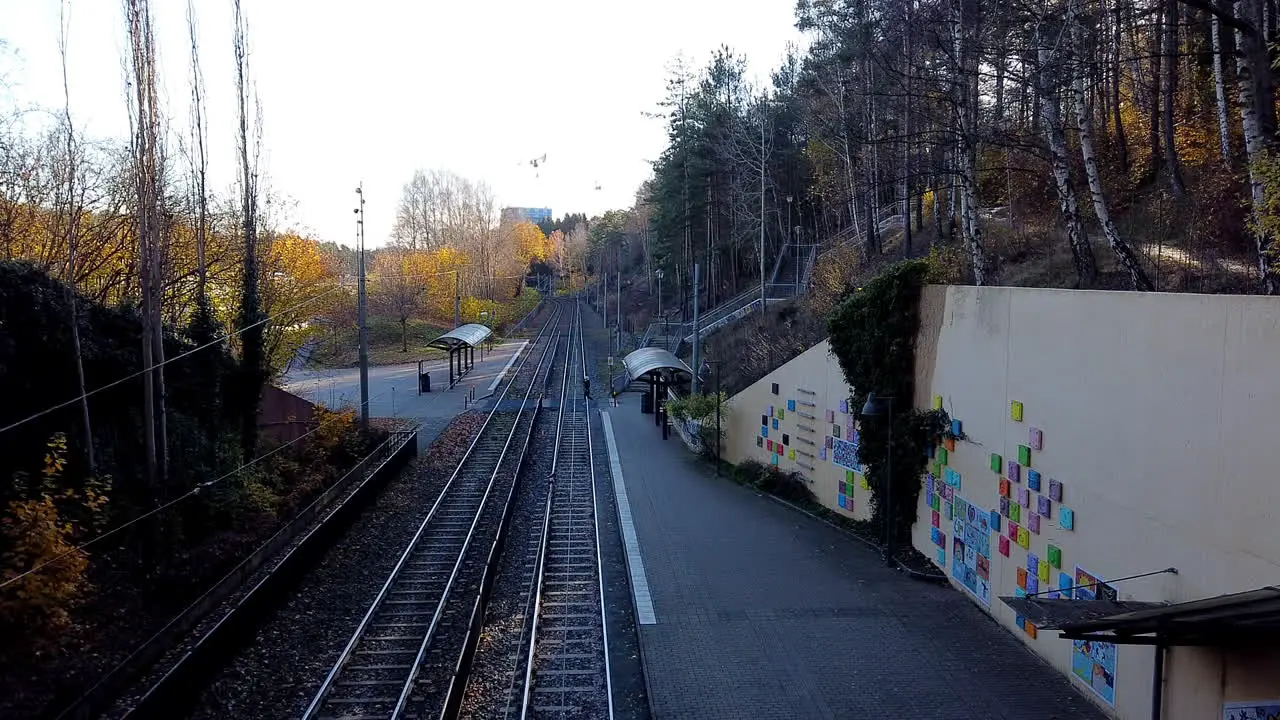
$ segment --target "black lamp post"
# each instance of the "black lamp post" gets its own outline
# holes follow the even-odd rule
[[[700,374],[704,376],[709,372],[710,366],[714,365],[715,369],[714,396],[716,408],[715,463],[715,467],[716,475],[719,476],[720,472],[721,450],[721,415],[720,400],[719,396],[720,392],[720,373],[719,369],[720,361],[704,360]]]
[[[885,541],[884,546],[884,556],[886,565],[890,567],[894,566],[893,553],[892,501],[891,496],[892,472],[892,443],[893,397],[878,397],[875,392],[870,392],[861,411],[861,415],[867,417],[885,417],[887,424],[887,446],[885,462],[886,466],[884,490]]]

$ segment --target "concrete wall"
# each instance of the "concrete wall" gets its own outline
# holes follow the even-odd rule
[[[736,463],[750,458],[766,464],[775,463],[781,470],[800,473],[808,481],[811,491],[825,505],[852,518],[865,519],[870,516],[867,501],[870,492],[864,488],[862,474],[832,462],[838,433],[840,442],[849,440],[848,387],[834,358],[830,356],[828,343],[823,341],[732,398],[723,453],[725,459]],[[770,452],[768,443],[785,441],[782,453]],[[833,446],[826,448],[828,436]],[[794,410],[788,410],[789,403],[794,403]],[[839,501],[843,490],[844,504]]]
[[[1050,585],[1079,566],[1104,579],[1177,567],[1178,573],[1116,584],[1120,599],[1182,601],[1274,584],[1280,575],[1280,549],[1273,528],[1280,502],[1280,443],[1273,442],[1280,391],[1275,375],[1280,349],[1280,304],[1271,298],[931,286],[926,290],[918,349],[917,406],[929,406],[937,397],[968,436],[947,459],[963,496],[987,512],[1000,509],[1000,482],[1037,429],[1042,439],[1041,450],[1032,450],[1030,468],[1040,474],[1041,491],[1028,490],[1029,469],[1019,468],[1020,482],[1009,483],[1013,503],[1025,488],[1031,504],[1018,512],[1025,528],[1053,479],[1062,484],[1061,502],[1049,501],[1049,515],[1039,518],[1040,532],[1028,532],[1028,549],[1011,542],[1008,556],[1002,555],[994,530],[990,558],[991,611],[1004,625],[1016,627],[1014,613],[994,596],[1016,594],[1019,567],[1026,568],[1029,553],[1047,559],[1051,543],[1061,551],[1060,568],[1051,568]],[[1223,701],[1280,698],[1275,653],[1259,661],[1207,650],[1175,649],[1170,656],[1165,718],[1220,718]],[[1122,645],[1117,655],[1114,706],[1120,718],[1150,717],[1153,648]],[[1020,631],[1023,639],[1064,672],[1071,672],[1073,645],[1050,632]],[[925,492],[914,537],[917,547],[935,557]],[[941,530],[948,535],[946,560],[953,562],[954,529],[943,522]],[[1072,529],[1062,528],[1063,508],[1073,511]],[[991,454],[1002,456],[1002,473],[992,471]],[[1014,402],[1021,403],[1022,419],[1014,420]],[[1007,538],[1008,516],[1000,520]]]
[[[1280,547],[1274,527],[1280,507],[1280,419],[1280,302],[1272,298],[932,286],[925,291],[917,350],[917,408],[940,404],[961,424],[965,439],[934,459],[937,521],[931,492],[922,492],[913,538],[916,547],[941,565],[961,591],[1069,677],[1075,659],[1086,672],[1095,666],[1068,641],[1020,622],[999,597],[1016,594],[1032,558],[1057,561],[1035,588],[1044,591],[1075,580],[1077,567],[1103,580],[1175,567],[1179,572],[1114,584],[1120,599],[1178,602],[1280,583]],[[1232,652],[1199,648],[1175,648],[1167,655],[1164,718],[1221,718],[1223,702],[1280,699],[1280,651]],[[849,391],[824,342],[733,398],[726,458],[773,459],[754,443],[768,405],[783,406],[803,388],[816,392],[818,410],[836,407]],[[1078,681],[1080,688],[1119,718],[1150,718],[1154,649],[1121,645],[1115,653],[1113,689],[1105,699]],[[809,471],[783,456],[779,467],[804,471],[821,501],[834,508],[836,484],[845,472],[828,460]],[[1001,480],[1010,478],[1010,461],[1019,462],[1020,446],[1030,453],[1030,463],[1019,463],[1017,482],[1008,482],[1010,507],[1001,512]],[[1015,533],[1004,555],[1000,541],[1015,514],[1026,548]],[[955,541],[968,533],[970,560],[956,564]],[[863,516],[866,493],[855,487],[854,515]],[[975,512],[957,526],[957,510],[971,503]],[[1062,526],[1063,508],[1071,510],[1071,529]],[[1031,489],[1031,471],[1038,473],[1039,490]],[[1041,496],[1046,497],[1048,515],[1039,515]],[[1111,669],[1102,648],[1099,669]],[[1014,402],[1021,403],[1021,420],[1014,419]],[[794,428],[790,412],[779,426]],[[999,472],[992,470],[992,455],[999,456]]]

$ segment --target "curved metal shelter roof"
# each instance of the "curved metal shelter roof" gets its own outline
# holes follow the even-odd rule
[[[462,346],[476,347],[492,334],[492,330],[487,326],[476,323],[470,323],[458,327],[441,335],[426,344],[430,347],[446,350],[452,350]]]
[[[628,354],[623,360],[629,382],[639,379],[650,373],[666,370],[683,373],[692,376],[692,372],[688,366],[671,352],[663,348],[655,347],[644,347],[636,350]]]

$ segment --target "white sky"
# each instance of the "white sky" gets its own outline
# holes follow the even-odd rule
[[[392,226],[399,189],[416,168],[446,168],[492,185],[502,205],[551,207],[556,215],[628,206],[664,143],[663,122],[642,117],[664,97],[668,63],[681,52],[699,68],[722,43],[749,58],[751,75],[763,80],[778,63],[788,42],[798,42],[791,0],[649,0],[621,3],[614,0],[369,0],[343,4],[301,0],[242,0],[250,25],[251,67],[263,105],[265,168],[274,189],[298,202],[288,222],[313,232],[321,239],[352,243],[356,183],[365,182],[368,242],[381,245]],[[125,137],[128,131],[121,58],[124,39],[121,0],[71,0],[70,94],[74,121],[94,137]],[[0,74],[11,87],[8,102],[60,109],[62,90],[57,48],[59,0],[0,0],[0,40],[9,46],[0,56]],[[235,172],[231,0],[199,0],[203,68],[207,89],[214,187],[229,187]],[[175,131],[186,132],[189,94],[185,0],[152,0],[165,94]],[[526,161],[544,154],[548,157],[537,179]]]

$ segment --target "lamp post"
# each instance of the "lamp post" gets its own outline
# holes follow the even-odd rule
[[[886,466],[884,488],[885,543],[884,556],[886,566],[894,567],[893,553],[892,506],[891,490],[892,484],[892,442],[893,398],[877,396],[875,392],[870,392],[860,414],[865,417],[885,417],[887,424],[887,447],[885,459]]]
[[[360,425],[362,430],[367,432],[369,425],[368,335],[365,250],[364,209],[365,202],[361,182],[356,189],[359,201],[358,206],[353,211],[357,218],[358,246],[358,330],[360,398]]]
[[[655,275],[658,281],[657,312],[658,316],[662,317],[662,281],[664,273],[663,268],[659,268],[655,271]]]
[[[715,464],[715,469],[717,478],[720,474],[721,448],[721,411],[719,393],[720,395],[720,360],[705,360],[702,365],[701,372],[704,376],[710,371],[710,366],[714,365],[715,370],[714,395],[716,410],[716,430],[715,441],[716,445]]]

